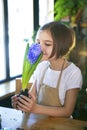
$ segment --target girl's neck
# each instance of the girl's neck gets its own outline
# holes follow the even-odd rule
[[[59,58],[55,60],[50,60],[50,68],[54,70],[60,71],[62,69],[62,65],[64,70],[68,65],[68,62],[64,59],[66,58]],[[63,65],[64,63],[64,67]]]

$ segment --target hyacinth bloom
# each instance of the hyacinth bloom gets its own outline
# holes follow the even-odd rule
[[[30,48],[28,43],[26,49],[25,53],[23,65],[22,80],[22,89],[23,91],[27,88],[28,84],[29,81],[33,73],[36,68],[42,57],[42,53],[40,44],[37,43],[33,44],[32,44]]]
[[[28,59],[31,65],[32,64],[33,65],[37,60],[39,56],[41,53],[41,49],[40,44],[36,43],[37,44],[32,44],[32,45],[29,50],[28,55]]]

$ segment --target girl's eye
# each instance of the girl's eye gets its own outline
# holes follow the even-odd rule
[[[47,43],[44,44],[47,46],[51,46],[51,44]]]

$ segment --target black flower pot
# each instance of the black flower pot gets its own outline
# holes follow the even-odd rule
[[[21,95],[23,95],[27,97],[29,97],[28,93],[28,89],[26,89],[23,91],[22,89],[18,95],[18,97]]]

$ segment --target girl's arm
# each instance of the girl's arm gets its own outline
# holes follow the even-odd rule
[[[19,109],[26,112],[29,112],[37,114],[41,114],[57,117],[70,117],[71,113],[72,114],[76,103],[77,97],[79,90],[78,88],[74,89],[67,90],[65,98],[65,101],[64,106],[60,107],[51,107],[37,104],[36,101],[36,90],[35,83],[32,87],[31,91],[29,92],[31,99],[28,98],[24,96],[21,97],[23,98],[19,98],[20,102],[18,102],[18,107],[17,105],[18,109]]]
[[[31,112],[39,114],[43,114],[51,116],[60,117],[70,117],[70,115],[72,115],[76,102],[77,97],[79,89],[70,89],[72,90],[68,90],[66,94],[64,106],[62,107],[49,107],[36,104],[35,105],[33,109],[32,108]]]

